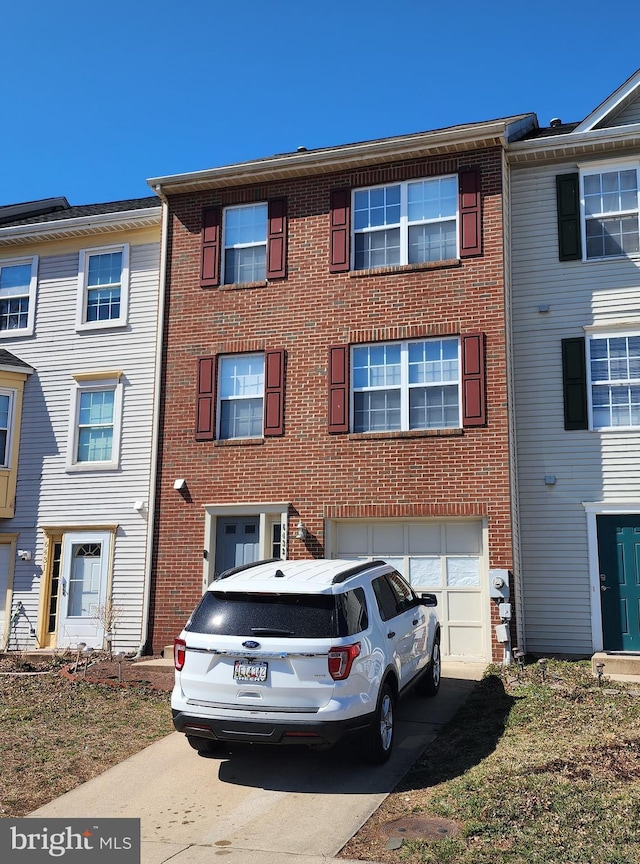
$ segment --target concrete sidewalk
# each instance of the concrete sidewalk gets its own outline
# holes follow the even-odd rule
[[[97,777],[33,812],[30,816],[111,818],[141,818],[142,864],[203,864],[211,861],[211,854],[224,855],[229,864],[322,864],[336,855],[375,811],[446,722],[458,711],[484,672],[484,665],[444,663],[441,690],[435,700],[411,696],[401,702],[397,711],[396,742],[392,759],[384,766],[361,765],[352,747],[346,744],[322,753],[302,748],[234,746],[218,757],[202,757],[189,747],[184,736],[174,732]]]

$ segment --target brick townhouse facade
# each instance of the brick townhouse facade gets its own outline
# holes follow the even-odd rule
[[[166,234],[165,328],[149,649],[156,653],[173,642],[205,587],[225,568],[263,558],[386,558],[418,588],[437,592],[445,658],[502,659],[503,645],[496,641],[498,605],[489,588],[491,570],[513,571],[505,243],[505,145],[536,125],[532,114],[517,117],[314,151],[302,149],[281,156],[148,181],[164,201]]]

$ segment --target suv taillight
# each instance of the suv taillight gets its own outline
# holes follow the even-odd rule
[[[354,644],[330,648],[328,655],[328,669],[333,680],[344,680],[349,676],[354,659],[361,653],[361,646],[359,642]]]
[[[186,653],[186,642],[182,639],[176,638],[174,641],[174,666],[177,671],[181,671],[184,665]]]

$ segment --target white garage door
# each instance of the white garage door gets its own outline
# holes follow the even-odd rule
[[[433,592],[438,596],[438,613],[442,629],[442,655],[452,659],[487,660],[489,652],[487,634],[484,565],[482,550],[482,523],[478,521],[404,521],[382,520],[371,522],[359,522],[347,520],[334,522],[333,558],[366,559],[380,558],[388,562],[407,578],[415,589]]]

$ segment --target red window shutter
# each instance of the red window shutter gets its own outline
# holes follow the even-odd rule
[[[330,434],[349,432],[348,406],[349,402],[348,366],[349,350],[348,345],[338,345],[330,347],[329,358],[329,379],[328,383],[329,391],[329,411],[328,430]]]
[[[333,273],[350,271],[350,211],[351,193],[349,189],[339,189],[331,191],[330,202],[330,256],[329,271]]]
[[[202,216],[201,245],[201,276],[200,281],[201,287],[209,287],[218,285],[220,277],[220,245],[221,223],[221,207],[211,207],[203,209]]]
[[[475,169],[460,171],[459,176],[460,258],[480,255],[482,252],[481,198],[480,185],[480,172]]]
[[[265,392],[264,397],[265,401],[264,412],[263,433],[264,437],[282,435],[284,431],[284,390],[285,352],[282,348],[277,350],[269,350],[265,352]]]
[[[197,396],[195,432],[195,440],[200,441],[214,440],[215,436],[215,373],[216,357],[203,357],[198,359]]]
[[[287,198],[271,199],[268,204],[267,268],[266,279],[278,279],[286,277],[287,252]]]
[[[472,333],[462,337],[461,341],[462,355],[462,391],[463,413],[463,427],[481,426],[486,424],[485,386],[484,333]]]

